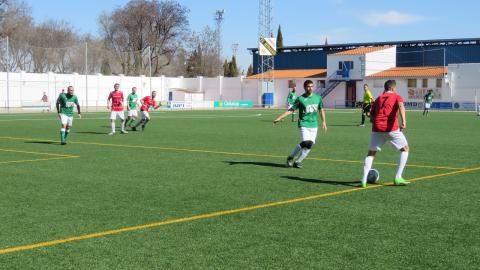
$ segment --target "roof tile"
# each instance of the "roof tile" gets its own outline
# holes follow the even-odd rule
[[[282,70],[268,71],[264,73],[264,78],[286,79],[291,78],[309,78],[322,77],[326,77],[326,69],[299,69],[297,70]],[[247,79],[260,79],[262,78],[262,74],[257,74],[247,77]]]
[[[379,72],[367,76],[367,78],[376,78],[399,77],[442,77],[448,73],[448,67],[436,66],[428,66],[424,67],[396,67],[392,68]]]
[[[361,55],[378,51],[388,49],[393,47],[395,46],[379,46],[375,47],[362,47],[336,53],[332,54],[335,55]]]

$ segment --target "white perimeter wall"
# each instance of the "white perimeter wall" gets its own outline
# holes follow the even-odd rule
[[[202,77],[194,78],[170,77],[144,77],[88,75],[88,106],[106,106],[106,100],[115,83],[120,83],[122,90],[127,94],[134,85],[141,97],[150,94],[150,88],[157,91],[158,100],[168,100],[168,93],[175,88],[181,88],[203,93],[204,101],[227,100],[249,100],[258,105],[261,104],[262,93],[257,80],[252,80],[240,77],[234,78],[217,77],[211,78]],[[75,74],[59,74],[49,73],[39,74],[23,73],[9,73],[10,107],[20,107],[27,102],[39,102],[44,91],[53,102],[59,93],[69,85],[73,85],[82,105],[85,106],[87,96],[85,75]],[[451,92],[455,101],[474,101],[476,92],[480,96],[480,64],[461,64],[459,65],[450,65],[448,78],[443,79],[442,87],[437,89],[441,94],[441,99],[437,96],[435,101],[451,101]],[[294,80],[297,86],[297,91],[299,95],[303,94],[303,82],[308,79],[276,79],[274,90],[274,106],[284,108],[289,91],[289,80]],[[363,84],[367,82],[376,97],[383,91],[383,82],[389,78],[373,80],[368,79],[356,81],[357,91],[357,101],[361,101],[363,94]],[[345,82],[341,82],[325,99],[324,103],[326,107],[332,108],[345,101]],[[409,98],[409,90],[420,91],[427,90],[422,87],[422,78],[417,78],[417,88],[411,90],[407,86],[407,78],[391,78],[396,79],[399,93],[407,100],[416,101],[421,100]],[[0,73],[0,107],[6,107],[7,93],[7,73]],[[436,78],[429,78],[428,88],[436,89]],[[314,82],[316,89],[324,78],[307,78]]]
[[[204,101],[227,100],[248,100],[257,105],[261,104],[262,94],[258,80],[252,80],[241,77],[229,78],[220,76],[212,78],[202,77],[193,78],[173,77],[150,77],[141,76],[137,77],[121,76],[104,76],[100,74],[87,76],[78,74],[30,73],[9,73],[9,89],[10,107],[21,107],[27,103],[40,102],[44,91],[53,103],[59,93],[70,85],[75,86],[75,93],[79,98],[82,106],[87,105],[87,93],[88,95],[88,106],[106,106],[108,94],[113,90],[114,83],[119,83],[123,92],[127,95],[132,87],[137,87],[137,92],[141,97],[149,94],[151,89],[157,91],[157,99],[163,101],[168,100],[169,92],[174,92],[174,97],[179,101],[185,100],[185,94],[178,95],[176,89],[187,89],[192,92],[203,93]],[[276,79],[274,90],[274,107],[285,107],[289,91],[288,84],[289,79]],[[0,73],[0,107],[6,107],[7,93],[7,73]],[[308,79],[294,79],[297,85],[298,94],[303,94],[303,82]],[[325,80],[325,78],[309,78],[317,86],[320,80]],[[86,83],[88,77],[88,94]]]
[[[151,89],[157,91],[158,100],[168,100],[169,92],[177,88],[204,93],[204,100],[210,101],[221,100],[250,100],[257,104],[260,102],[257,80],[248,80],[242,77],[230,78],[218,77],[210,78],[200,77],[194,78],[172,77],[153,77],[151,78],[143,76],[136,77],[122,76],[85,75],[75,74],[33,73],[9,73],[9,90],[7,95],[7,73],[0,73],[0,74],[0,107],[6,107],[8,94],[10,107],[20,107],[25,103],[40,102],[44,92],[45,92],[51,101],[54,101],[60,92],[68,86],[73,85],[75,89],[75,93],[83,106],[87,105],[87,95],[88,97],[88,106],[106,106],[107,99],[109,92],[113,90],[113,85],[118,82],[121,86],[121,90],[126,94],[129,93],[132,87],[137,87],[137,93],[141,96],[145,96],[149,94]]]

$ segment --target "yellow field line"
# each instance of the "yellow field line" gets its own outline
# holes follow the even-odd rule
[[[286,158],[283,156],[268,154],[244,153],[234,152],[216,151],[212,150],[194,149],[178,148],[155,146],[129,145],[92,142],[71,141],[70,144],[75,144],[92,145],[110,147],[136,148],[141,149],[152,149],[169,151],[188,152],[200,153],[242,156],[266,157],[277,158]],[[364,162],[355,160],[349,160],[335,159],[315,157],[308,157],[307,160],[312,160],[333,162],[346,163],[355,163],[360,164]],[[412,164],[407,164],[407,167],[424,168],[438,169],[455,170],[461,170],[465,168],[462,168],[443,166],[424,165]],[[35,141],[56,142],[51,140],[43,140],[27,138],[9,137],[0,137],[0,139],[22,140],[31,141]],[[394,166],[398,165],[394,163],[381,162],[377,162],[375,164],[379,165]]]
[[[259,209],[267,208],[316,199],[330,197],[343,194],[370,189],[384,187],[390,185],[371,185],[366,188],[352,188],[343,190],[320,194],[304,197],[287,200],[257,205],[241,208],[198,215],[159,222],[134,226],[101,232],[88,234],[49,241],[34,244],[2,249],[0,250],[0,254],[4,254],[34,249],[82,240],[100,237],[127,232],[135,231],[145,229],[158,227],[166,225],[180,223],[197,220],[251,211]],[[420,177],[409,180],[413,182],[416,181],[436,178],[451,175],[476,171],[480,170],[480,167],[477,168],[465,169],[457,171]]]
[[[67,156],[63,157],[54,157],[50,158],[34,159],[24,160],[6,161],[1,161],[0,164],[5,164],[20,163],[35,162],[42,161],[57,160],[64,159],[79,158],[79,156]]]
[[[64,157],[77,157],[79,156],[69,155],[60,154],[48,153],[40,152],[24,151],[20,150],[6,149],[1,149],[0,147],[0,151],[5,152],[22,153],[26,154],[41,155],[51,156]]]

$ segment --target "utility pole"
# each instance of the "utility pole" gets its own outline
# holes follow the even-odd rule
[[[9,76],[9,70],[10,68],[9,63],[10,59],[9,54],[9,38],[7,35],[6,40],[6,51],[7,61],[6,65],[7,79],[7,112],[11,111],[10,110],[10,93]]]
[[[150,90],[150,94],[152,91],[152,70],[151,53],[151,46],[149,46],[148,49],[149,65],[149,78]]]
[[[89,43],[85,42],[85,75],[86,93],[86,98],[85,111],[88,112],[88,44]]]
[[[220,76],[221,70],[220,72],[221,60],[221,53],[222,49],[221,38],[221,30],[224,19],[224,16],[225,10],[223,9],[215,11],[215,16],[214,18],[216,27],[215,28],[216,41],[215,52],[217,59],[218,62],[217,67],[217,71]]]

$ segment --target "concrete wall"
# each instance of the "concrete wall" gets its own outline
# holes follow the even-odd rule
[[[448,85],[451,89],[453,96],[463,101],[467,101],[474,100],[476,95],[480,101],[480,64],[471,63],[473,64],[450,64],[448,67],[448,74],[447,79]]]
[[[51,102],[55,100],[59,93],[70,85],[75,86],[75,93],[83,106],[106,106],[107,98],[115,83],[119,83],[122,91],[126,94],[135,86],[140,97],[150,94],[150,89],[157,91],[157,100],[168,100],[169,93],[175,89],[187,89],[188,91],[204,93],[204,100],[212,101],[224,99],[229,100],[250,100],[258,105],[259,99],[257,80],[249,80],[240,77],[234,78],[215,77],[211,78],[200,77],[196,78],[170,77],[154,77],[150,78],[145,76],[131,77],[122,75],[118,76],[88,75],[88,76],[77,74],[31,73],[19,72],[21,73],[9,73],[9,90],[7,94],[7,73],[0,73],[0,107],[6,107],[8,94],[10,107],[21,107],[27,103],[40,102],[45,91]],[[173,95],[182,101],[185,96],[181,93]],[[88,90],[86,86],[88,82]]]
[[[193,78],[171,77],[154,77],[150,78],[143,76],[136,77],[92,75],[88,75],[88,92],[87,92],[85,75],[75,74],[59,74],[49,73],[37,74],[20,72],[22,73],[9,73],[9,83],[10,107],[20,107],[30,102],[40,102],[44,91],[48,95],[49,99],[54,102],[59,93],[69,85],[73,85],[82,105],[85,106],[88,93],[88,106],[105,107],[109,91],[113,89],[114,83],[120,83],[122,90],[126,93],[130,92],[131,87],[135,86],[140,96],[148,95],[152,89],[157,91],[158,100],[168,100],[168,93],[176,88],[186,89],[193,92],[202,93],[204,101],[227,100],[251,100],[257,105],[261,105],[262,91],[257,80],[251,80],[244,78],[229,78],[219,77],[209,78],[203,77]],[[397,80],[399,93],[408,101],[420,101],[424,91],[433,88],[436,92],[435,101],[451,101],[474,102],[476,94],[480,96],[480,64],[449,65],[449,74],[446,78],[442,78],[442,87],[436,88],[436,78],[428,78],[428,87],[422,87],[422,78],[417,78],[417,88],[411,88],[407,87],[408,78],[391,78]],[[276,79],[274,90],[274,106],[285,108],[287,96],[289,92],[289,79]],[[380,95],[383,90],[383,82],[389,78],[375,79],[363,79],[356,82],[357,90],[357,101],[361,101],[363,94],[363,84],[368,83],[375,97]],[[325,99],[324,104],[328,109],[345,103],[345,82],[341,82]],[[0,108],[7,107],[7,73],[0,73]],[[291,79],[296,83],[298,95],[303,94],[303,84],[306,79]],[[316,88],[324,78],[307,78],[313,81]],[[371,59],[369,55],[365,60],[374,59],[370,63],[377,63],[375,54]],[[366,67],[371,70],[379,68],[367,63]],[[185,99],[185,93],[178,96],[179,101]],[[341,61],[353,58],[342,57]],[[386,61],[382,64],[390,65],[390,62]],[[360,67],[357,63],[354,68]]]

